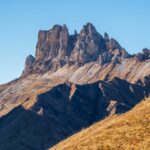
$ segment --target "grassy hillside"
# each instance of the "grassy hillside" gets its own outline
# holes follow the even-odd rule
[[[150,98],[148,99],[143,101],[133,109],[127,113],[124,114],[119,116],[115,116],[106,119],[93,125],[89,128],[85,129],[60,143],[52,148],[51,150],[150,150]]]

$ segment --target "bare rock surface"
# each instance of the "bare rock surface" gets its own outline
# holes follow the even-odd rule
[[[62,25],[55,25],[49,30],[40,30],[38,36],[38,40],[36,48],[35,58],[35,62],[32,66],[32,71],[28,71],[26,68],[28,68],[28,64],[25,63],[25,68],[23,75],[24,76],[34,73],[44,73],[51,70],[55,71],[67,64],[71,65],[75,64],[81,66],[87,63],[93,62],[97,62],[101,64],[102,65],[108,63],[113,63],[115,64],[120,62],[127,58],[131,57],[127,52],[126,50],[122,48],[118,42],[113,38],[109,38],[109,35],[105,32],[104,37],[100,34],[99,34],[95,28],[91,23],[86,23],[88,24],[84,25],[79,34],[75,30],[74,34],[70,35],[68,31],[68,29],[66,25],[60,26]],[[139,54],[134,57],[138,57],[140,61],[143,57],[140,55],[149,55],[146,49],[142,52],[145,54]],[[147,58],[149,57],[145,57],[143,58]]]
[[[83,26],[83,27],[79,33],[69,34],[67,26],[55,25],[49,30],[39,30],[38,39],[35,56],[30,55],[26,58],[25,65],[22,75],[17,79],[3,85],[0,85],[0,136],[0,149],[5,150],[10,149],[27,150],[44,150],[73,134],[90,125],[109,116],[126,112],[131,109],[144,98],[150,96],[150,49],[145,49],[140,53],[132,55],[127,52],[114,38],[110,38],[106,32],[103,37],[90,22]],[[12,138],[11,142],[7,142]]]

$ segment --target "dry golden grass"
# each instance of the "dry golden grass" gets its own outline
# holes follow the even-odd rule
[[[123,114],[119,116],[114,116],[106,119],[93,125],[89,128],[85,129],[60,143],[53,147],[51,150],[150,150],[150,98],[148,99],[143,101],[132,110],[127,113]]]

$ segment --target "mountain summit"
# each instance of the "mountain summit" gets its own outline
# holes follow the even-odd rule
[[[36,48],[35,57],[31,55],[28,56],[25,61],[25,66],[22,75],[17,79],[0,86],[0,149],[3,150],[13,149],[18,150],[45,150],[51,147],[66,138],[81,130],[83,128],[88,127],[94,123],[117,114],[125,113],[133,108],[137,104],[141,102],[145,98],[150,96],[150,50],[145,48],[141,53],[131,55],[120,45],[118,41],[110,37],[106,32],[103,36],[97,32],[95,27],[90,22],[83,26],[83,27],[79,33],[69,34],[67,26],[55,25],[49,30],[40,30],[38,34],[38,40]]]
[[[109,38],[108,34],[105,33],[104,37],[96,31],[95,27],[90,23],[86,23],[88,24],[84,25],[79,34],[75,32],[75,34],[71,35],[69,34],[68,29],[66,25],[60,26],[62,25],[54,25],[51,30],[43,31],[39,31],[38,40],[36,48],[35,61],[32,61],[32,65],[29,59],[29,57],[27,57],[26,61],[26,65],[24,70],[23,75],[26,75],[35,72],[33,73],[44,72],[50,70],[54,68],[56,70],[61,67],[62,67],[66,64],[76,64],[80,65],[80,66],[90,62],[96,61],[101,64],[104,64],[113,61],[117,62],[120,59],[129,58],[130,56],[120,45],[115,39],[111,38]],[[28,60],[29,62],[28,64],[27,62]]]

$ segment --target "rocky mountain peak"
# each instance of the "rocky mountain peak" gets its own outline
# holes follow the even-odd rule
[[[145,58],[146,59],[150,59],[150,49],[145,48],[142,50],[142,54],[144,54]]]
[[[118,49],[122,49],[122,48],[118,42],[118,41],[113,38],[111,38],[109,42],[110,42],[110,46],[109,49],[113,50]]]
[[[35,63],[35,57],[31,55],[30,55],[26,57],[25,63],[25,67],[23,72],[23,76],[25,74],[28,74],[32,72],[33,71],[33,67]]]
[[[105,31],[104,36],[105,41],[109,41],[109,36]]]
[[[67,29],[66,25],[60,26],[62,25],[54,25],[51,30],[45,31],[41,31],[39,32],[38,41],[36,49],[36,60],[41,61],[46,60],[44,61],[55,59],[53,58],[60,57],[64,57],[68,54],[69,42],[69,38],[68,27]]]
[[[120,57],[121,49],[122,49],[118,42],[114,39],[108,37],[110,36],[106,33],[105,32],[104,37],[100,34],[99,34],[92,23],[86,23],[78,34],[76,30],[75,29],[75,33],[72,35],[69,34],[68,29],[66,25],[60,26],[62,25],[55,25],[49,30],[40,30],[38,36],[38,40],[36,48],[35,61],[32,68],[33,68],[33,72],[44,72],[52,69],[56,70],[66,64],[74,64],[83,65],[89,62],[98,61],[99,61],[100,64],[104,64],[112,61],[114,56],[116,57],[117,52]]]
[[[88,24],[84,25],[80,33],[81,35],[84,34],[93,34],[97,32],[93,24],[91,23],[86,23]]]
[[[136,58],[137,61],[144,61],[148,59],[150,59],[150,49],[144,48],[141,53],[136,54],[132,55]]]
[[[36,61],[35,67],[36,72],[41,72],[49,70],[53,67],[53,68],[57,69],[57,67],[61,66],[67,62],[66,58],[70,55],[73,43],[70,37],[67,26],[66,25],[60,26],[62,25],[54,25],[50,30],[40,31],[39,30],[38,40],[36,48],[36,55],[35,53]]]
[[[122,48],[117,40],[110,37],[106,32],[103,36],[97,32],[95,28],[91,23],[87,23],[78,34],[75,30],[74,34],[70,35],[66,25],[55,25],[49,30],[43,30],[39,31],[35,57],[30,55],[26,58],[24,71],[21,77],[6,84],[0,86],[0,150],[7,150],[11,149],[24,150],[45,150],[64,139],[79,131],[84,128],[88,127],[98,121],[113,115],[123,113],[131,109],[144,98],[150,96],[150,59],[150,49],[143,49],[143,52],[135,55],[129,55],[126,50]],[[128,122],[123,125],[127,126]]]
[[[40,30],[38,34],[38,40],[36,48],[35,59],[32,59],[32,63],[25,63],[25,68],[23,72],[23,76],[24,75],[31,73],[43,73],[48,71],[51,70],[55,71],[67,64],[72,65],[76,64],[79,66],[81,66],[87,63],[92,62],[96,62],[102,65],[110,63],[116,64],[120,63],[124,61],[124,59],[131,58],[135,57],[138,61],[143,61],[150,58],[150,50],[145,48],[142,53],[140,53],[131,56],[125,49],[121,47],[121,46],[117,40],[111,37],[105,32],[103,37],[102,35],[98,33],[96,29],[92,23],[86,23],[78,34],[76,30],[75,30],[74,34],[70,35],[68,29],[66,25],[55,25],[49,30]],[[29,60],[30,56],[27,60],[27,62],[31,62]]]
[[[97,32],[95,28],[91,23],[86,23],[88,24],[84,25],[79,35],[75,46],[72,52],[70,60],[73,62],[77,62],[81,64],[84,64],[92,61],[96,61],[98,58],[99,54],[103,53],[106,49],[106,45],[104,40],[102,36]]]

